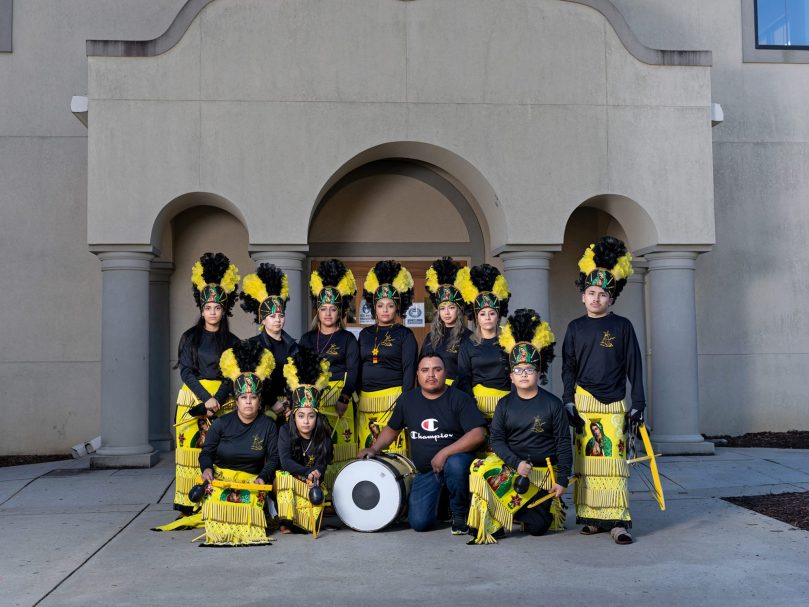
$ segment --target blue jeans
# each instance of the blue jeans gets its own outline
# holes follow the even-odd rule
[[[439,500],[442,490],[446,487],[449,494],[450,507],[454,515],[466,518],[470,505],[469,482],[469,468],[475,456],[465,453],[451,455],[446,461],[443,471],[437,475],[431,471],[417,474],[412,482],[408,505],[408,517],[411,528],[417,531],[427,531],[434,525],[437,519]]]

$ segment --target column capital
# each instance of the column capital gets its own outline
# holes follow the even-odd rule
[[[551,263],[556,251],[528,251],[510,251],[501,253],[499,256],[503,262],[504,270],[550,270]]]
[[[282,269],[302,270],[306,256],[306,252],[296,251],[263,250],[250,248],[250,256],[257,264],[265,262],[273,263]]]
[[[648,253],[644,256],[648,263],[648,267],[649,271],[662,270],[673,270],[677,269],[684,270],[694,270],[696,266],[696,260],[700,252],[694,251],[661,251],[652,253]]]
[[[152,261],[150,265],[150,283],[168,283],[175,269],[175,266],[173,262],[163,261]]]
[[[155,257],[154,253],[135,251],[93,251],[97,256],[101,263],[101,271],[122,270],[150,271],[152,261]]]

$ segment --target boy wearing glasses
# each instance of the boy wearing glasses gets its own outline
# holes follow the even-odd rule
[[[521,309],[509,318],[500,338],[500,345],[508,356],[511,381],[515,389],[501,399],[496,406],[490,429],[493,454],[472,464],[472,483],[473,501],[470,513],[469,526],[478,530],[475,543],[491,543],[516,521],[522,522],[526,531],[532,535],[544,535],[550,527],[564,529],[564,511],[559,499],[566,490],[572,466],[572,454],[567,420],[562,402],[556,397],[538,386],[540,382],[545,383],[549,364],[553,358],[554,337],[547,322],[542,322],[534,310]],[[554,497],[534,504],[550,493]]]

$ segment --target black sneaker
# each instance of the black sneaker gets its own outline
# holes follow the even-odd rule
[[[467,515],[458,515],[452,514],[451,533],[454,535],[465,535],[469,533],[469,527],[467,523]]]

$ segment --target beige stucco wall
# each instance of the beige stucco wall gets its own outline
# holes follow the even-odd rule
[[[447,149],[469,162],[485,177],[498,198],[478,200],[488,223],[493,250],[515,243],[561,243],[569,214],[582,201],[601,193],[620,193],[640,202],[657,226],[657,233],[644,235],[641,244],[714,242],[709,114],[710,68],[649,66],[630,56],[602,14],[583,5],[555,0],[488,2],[484,0],[402,2],[366,0],[272,2],[217,0],[202,11],[177,46],[160,56],[146,59],[90,57],[90,109],[88,239],[91,244],[148,243],[154,217],[166,202],[188,191],[214,192],[233,202],[245,216],[251,243],[306,243],[309,216],[323,186],[343,163],[369,148],[391,141],[417,141]],[[263,211],[269,197],[280,211],[271,218]],[[532,219],[538,204],[542,207],[542,221]]]

